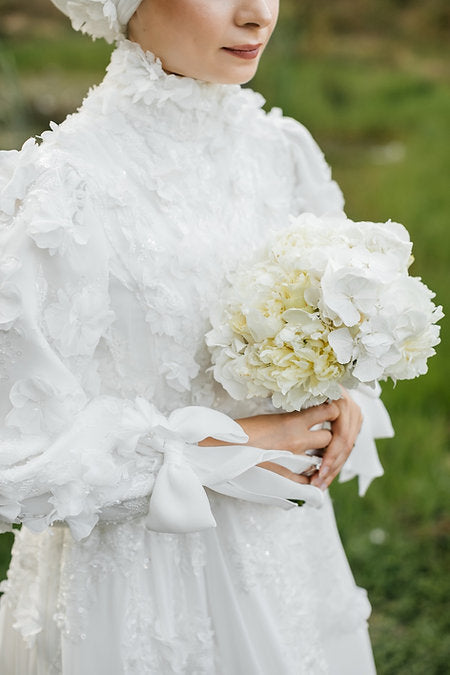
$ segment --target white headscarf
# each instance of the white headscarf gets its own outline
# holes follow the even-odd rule
[[[90,35],[95,39],[101,37],[111,43],[121,38],[125,33],[128,22],[140,4],[142,0],[51,0],[55,6],[70,18],[74,29]]]

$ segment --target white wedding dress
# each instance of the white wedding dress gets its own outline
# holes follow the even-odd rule
[[[269,400],[233,401],[213,379],[205,340],[209,315],[234,267],[260,246],[269,231],[286,226],[289,214],[341,212],[342,197],[318,148],[304,127],[275,111],[264,113],[260,95],[233,85],[216,85],[165,74],[153,56],[124,40],[114,52],[104,83],[90,92],[79,112],[43,135],[40,146],[30,139],[20,151],[0,154],[0,416],[0,518],[6,530],[13,522],[25,523],[16,538],[0,611],[0,675],[301,675],[369,675],[375,672],[366,624],[370,608],[364,591],[356,587],[337,533],[330,499],[316,488],[300,486],[256,466],[260,461],[288,456],[241,445],[246,439],[234,419],[273,411]],[[372,438],[392,434],[389,419],[375,392],[355,392],[365,416],[362,432],[340,478],[359,476],[361,493],[373,477],[382,474]],[[214,435],[236,445],[202,448],[199,439]],[[285,499],[307,499],[302,509]]]

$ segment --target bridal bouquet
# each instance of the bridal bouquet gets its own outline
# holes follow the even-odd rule
[[[275,406],[289,412],[341,397],[340,384],[350,389],[360,382],[369,384],[381,379],[410,379],[427,372],[427,359],[435,353],[433,348],[439,341],[439,327],[434,324],[443,316],[442,308],[431,301],[434,295],[417,277],[408,276],[412,246],[406,228],[394,222],[380,223],[354,222],[343,217],[317,217],[311,213],[292,218],[289,227],[275,233],[267,246],[249,264],[237,270],[226,293],[223,306],[216,308],[211,316],[212,328],[205,337],[212,354],[214,376],[234,399],[271,396]]]

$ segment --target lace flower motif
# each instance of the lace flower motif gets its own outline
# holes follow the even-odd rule
[[[76,246],[84,246],[89,239],[89,230],[83,214],[86,196],[86,187],[84,182],[73,168],[68,167],[64,172],[59,169],[50,169],[43,174],[40,180],[33,189],[20,217],[27,223],[28,233],[39,248],[48,248],[51,255],[58,253],[62,255]],[[49,201],[49,194],[53,194],[53,201]],[[60,189],[62,180],[64,184],[64,190]]]
[[[15,150],[0,152],[0,223],[15,215],[18,206],[23,199],[30,184],[36,176],[38,171],[35,161],[38,147],[34,139],[30,138],[25,142],[20,151]]]
[[[87,355],[91,354],[108,325],[114,320],[114,312],[108,309],[104,294],[91,287],[85,287],[80,291],[68,288],[58,290],[57,295],[58,301],[50,305],[45,312],[45,317],[49,333],[55,341],[60,353],[65,357],[77,355]]]
[[[13,408],[6,418],[8,426],[14,426],[20,428],[23,434],[32,434],[53,433],[59,431],[66,420],[77,406],[73,396],[64,395],[54,385],[40,377],[36,376],[26,379],[18,380],[13,386],[10,393],[10,398]]]

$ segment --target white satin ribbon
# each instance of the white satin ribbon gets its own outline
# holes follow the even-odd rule
[[[164,455],[163,464],[156,477],[150,500],[147,522],[149,529],[161,532],[192,532],[214,527],[216,523],[204,488],[208,487],[217,492],[254,502],[292,508],[296,506],[288,499],[302,499],[315,506],[320,506],[324,500],[322,491],[312,486],[300,484],[255,465],[265,461],[272,461],[283,465],[288,463],[290,468],[299,472],[310,466],[310,459],[286,451],[268,450],[233,443],[245,443],[249,440],[238,423],[219,411],[199,406],[190,406],[176,410],[166,418],[155,412],[151,405],[141,399],[139,405],[140,411],[147,418],[148,430],[138,447],[138,452],[145,454],[159,452]],[[233,444],[224,446],[199,446],[195,443],[207,437],[212,437]]]
[[[339,478],[339,482],[345,482],[358,475],[358,490],[360,496],[364,496],[372,480],[383,475],[384,471],[379,459],[374,439],[385,438],[390,438],[394,436],[394,431],[387,411],[379,397],[382,390],[378,384],[373,389],[366,385],[360,384],[358,389],[348,391],[354,401],[360,406],[363,417],[363,423],[354,447],[342,469]]]

